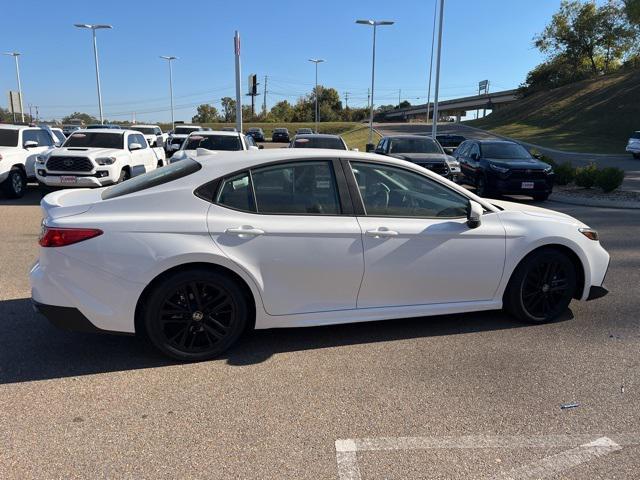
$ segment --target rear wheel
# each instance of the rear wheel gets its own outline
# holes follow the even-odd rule
[[[476,194],[481,197],[486,197],[491,194],[491,193],[487,184],[486,179],[483,175],[480,175],[476,180]]]
[[[504,296],[505,308],[520,320],[530,323],[542,323],[555,320],[566,310],[576,289],[577,277],[574,264],[567,255],[553,248],[543,248],[526,257],[516,269],[512,276]]]
[[[130,178],[130,174],[128,170],[124,169],[122,169],[120,173],[119,177],[116,183],[121,183]]]
[[[23,171],[17,167],[13,167],[10,171],[6,179],[0,185],[4,194],[10,198],[20,198],[24,195],[26,188],[26,177]]]
[[[174,274],[164,280],[151,294],[146,305],[144,317],[146,330],[151,341],[161,352],[178,360],[195,361],[211,359],[225,351],[240,337],[248,322],[249,309],[242,291],[236,283],[225,275],[204,269],[193,269]]]

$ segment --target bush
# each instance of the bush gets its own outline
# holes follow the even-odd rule
[[[598,171],[595,181],[595,184],[599,187],[606,193],[610,192],[618,188],[622,183],[624,179],[625,173],[622,169],[617,168],[613,167],[608,167]]]
[[[576,170],[570,162],[565,162],[561,164],[554,167],[555,176],[554,180],[556,184],[561,185],[566,185],[572,182],[576,175]]]
[[[598,170],[595,164],[592,163],[586,166],[577,168],[575,174],[575,185],[588,189],[593,187],[596,181],[598,174]]]

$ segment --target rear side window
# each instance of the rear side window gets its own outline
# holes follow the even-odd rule
[[[216,203],[237,210],[251,212],[255,212],[255,207],[252,194],[250,177],[247,171],[227,179],[223,182],[217,196]]]
[[[188,158],[186,159],[135,177],[124,182],[107,188],[103,191],[101,196],[103,200],[107,200],[161,185],[187,176],[201,169],[201,164],[192,159]]]

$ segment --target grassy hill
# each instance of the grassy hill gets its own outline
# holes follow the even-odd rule
[[[623,153],[630,133],[640,129],[640,69],[579,82],[528,96],[516,103],[497,110],[487,117],[464,123],[517,139],[557,149],[593,153]]]

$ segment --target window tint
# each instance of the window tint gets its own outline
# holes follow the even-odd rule
[[[147,142],[144,137],[143,135],[137,134],[130,134],[128,138],[128,148],[131,149],[131,145],[135,143],[138,143],[141,147],[141,149],[147,148]]]
[[[196,133],[189,136],[183,148],[186,150],[195,150],[198,148],[203,148],[211,150],[226,151],[237,151],[242,149],[238,135],[205,135]]]
[[[102,148],[123,149],[123,133],[107,133],[85,132],[77,132],[68,137],[64,145],[66,147],[89,147]]]
[[[352,166],[365,208],[366,214],[372,216],[420,217],[441,218],[463,217],[467,215],[468,199],[462,195],[420,174],[392,166],[353,162]]]
[[[506,142],[502,143],[483,143],[482,148],[483,158],[489,158],[505,160],[516,159],[527,159],[532,158],[528,151],[520,145],[515,143],[509,143]]]
[[[37,140],[39,146],[53,146],[54,142],[50,134],[46,131],[41,129],[36,131],[36,142]]]
[[[38,142],[38,138],[37,133],[35,130],[23,130],[22,141],[22,143],[23,147],[25,143],[31,141]]]
[[[469,158],[472,154],[476,154],[479,158],[480,156],[480,150],[478,144],[474,143],[473,142],[470,146],[468,153]]]
[[[344,143],[340,137],[328,137],[308,136],[294,139],[294,148],[322,148],[331,149],[346,150]]]
[[[252,170],[252,176],[258,212],[269,214],[301,214],[334,215],[340,214],[340,208],[335,177],[331,163],[327,161],[318,161],[283,164]]]
[[[390,139],[389,153],[443,153],[443,152],[439,144],[430,137],[418,138],[405,138],[399,137]]]
[[[244,172],[233,177],[224,180],[217,196],[216,203],[233,209],[251,212],[255,212],[255,206],[253,200],[252,192],[250,184],[250,177],[248,172]]]
[[[0,129],[0,146],[9,146],[14,147],[18,146],[18,130],[14,129]]]
[[[201,169],[201,164],[191,159],[186,159],[172,164],[132,178],[122,183],[109,187],[102,192],[102,199],[105,200],[140,191],[145,189],[164,184],[169,182],[187,176]]]

